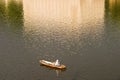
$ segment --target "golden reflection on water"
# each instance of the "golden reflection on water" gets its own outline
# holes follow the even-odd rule
[[[33,0],[31,1],[27,0],[23,0],[24,19],[24,28],[25,34],[29,34],[33,36],[35,38],[36,35],[38,37],[43,36],[43,41],[45,38],[48,42],[51,38],[55,40],[61,41],[63,45],[69,41],[79,42],[80,40],[81,39],[85,37],[91,37],[94,43],[94,40],[100,40],[104,31],[104,18],[105,0]]]
[[[46,28],[54,26],[55,29],[55,25],[60,25],[62,27],[67,27],[67,29],[70,29],[74,27],[81,27],[78,25],[81,25],[83,23],[90,23],[90,25],[102,21],[100,22],[104,22],[104,0],[67,0],[69,1],[61,0],[51,0],[53,1],[45,0],[34,0],[30,1],[28,0],[24,0],[23,2],[24,6],[24,10],[25,26],[25,31],[29,32],[29,28],[31,31],[31,28],[38,29],[40,28],[38,27],[44,26],[44,28]],[[92,26],[92,28],[96,27],[97,26]],[[87,28],[90,26],[86,27]]]

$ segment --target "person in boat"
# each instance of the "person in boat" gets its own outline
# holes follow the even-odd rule
[[[57,59],[54,65],[56,66],[60,66],[60,63],[58,59]]]

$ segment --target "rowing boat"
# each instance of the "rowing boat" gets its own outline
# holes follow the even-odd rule
[[[55,62],[52,62],[44,60],[40,60],[40,62],[39,60],[40,64],[51,68],[60,69],[65,69],[66,67],[66,66],[62,64],[58,66],[55,65]]]

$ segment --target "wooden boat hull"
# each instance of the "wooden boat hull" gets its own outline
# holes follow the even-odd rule
[[[64,65],[56,66],[55,67],[54,62],[44,61],[46,60],[40,60],[40,62],[39,60],[40,64],[51,68],[58,69],[65,69],[67,67]]]

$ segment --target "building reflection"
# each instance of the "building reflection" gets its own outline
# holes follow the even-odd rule
[[[0,28],[3,24],[4,26],[5,17],[4,19],[5,13],[5,2],[2,0],[0,0]]]
[[[113,29],[116,29],[117,27],[119,27],[120,24],[119,20],[120,21],[119,13],[120,14],[120,0],[106,0],[106,2],[105,2],[105,25],[106,25],[106,27],[109,27],[109,28],[106,28],[106,30],[113,30]],[[118,29],[118,30],[120,30]],[[111,28],[110,27],[111,27]]]
[[[109,10],[111,13],[111,17],[116,20],[120,20],[120,18],[118,17],[120,13],[120,0],[109,0]]]
[[[4,17],[0,19],[3,21],[5,21],[1,23],[7,26],[9,26],[9,28],[11,28],[13,30],[21,30],[23,26],[23,9],[22,0],[2,0],[2,3],[0,3],[2,5],[0,6],[2,11],[0,11],[0,16],[2,16]]]

